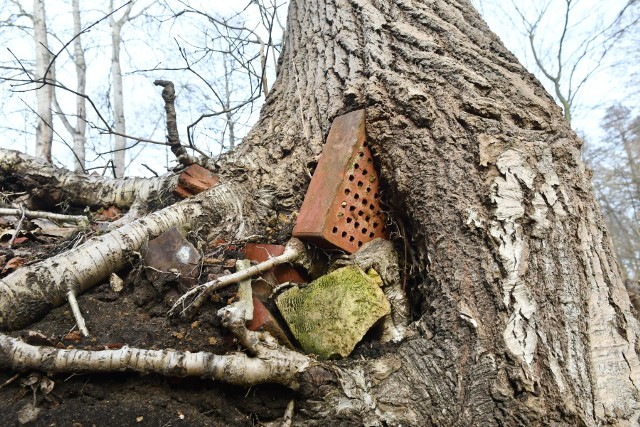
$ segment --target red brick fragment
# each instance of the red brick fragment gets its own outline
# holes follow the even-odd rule
[[[286,334],[280,325],[269,311],[259,299],[253,296],[254,313],[253,311],[253,319],[246,328],[252,331],[264,331],[268,332],[282,344],[293,350],[293,347]]]
[[[179,177],[177,187],[173,190],[177,195],[183,198],[187,198],[206,190],[219,182],[219,177],[203,167],[196,164],[193,164],[184,170]]]
[[[281,245],[260,244],[249,243],[245,245],[244,252],[247,259],[258,262],[258,263],[266,261],[271,258],[283,254],[285,247]],[[277,283],[279,284],[287,282],[304,283],[308,281],[291,265],[289,264],[282,264],[272,269],[271,272],[275,277]]]

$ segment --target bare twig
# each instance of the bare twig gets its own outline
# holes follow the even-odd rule
[[[17,373],[4,382],[5,383],[0,384],[0,389],[1,389],[9,385],[14,382],[20,377],[20,373]]]
[[[86,216],[80,215],[67,215],[48,212],[40,211],[33,211],[22,209],[0,208],[0,216],[19,215],[24,215],[27,219],[41,218],[48,219],[53,221],[66,222],[88,222],[89,220]]]
[[[295,262],[302,263],[306,262],[306,250],[304,244],[299,239],[292,238],[288,243],[283,254],[272,258],[266,261],[241,271],[221,277],[193,288],[179,298],[169,311],[169,316],[174,316],[178,314],[186,315],[198,310],[210,295],[214,291],[250,278],[269,270],[278,265],[290,262]]]
[[[75,319],[79,329],[83,334],[85,336],[89,336],[89,332],[86,326],[86,323],[81,313],[77,300],[75,292],[76,291],[70,290],[67,294],[67,299],[72,310],[73,315]]]
[[[20,208],[21,215],[19,220],[16,226],[16,229],[8,244],[9,248],[12,248],[16,238],[21,229],[24,220],[26,216],[25,214],[25,210],[23,205],[21,205]]]

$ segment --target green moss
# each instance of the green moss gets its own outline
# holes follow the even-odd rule
[[[278,297],[276,303],[295,337],[306,352],[316,354],[322,358],[346,357],[367,332],[379,319],[390,312],[390,306],[379,285],[379,278],[370,277],[357,266],[348,266],[321,277],[304,288],[291,288]]]

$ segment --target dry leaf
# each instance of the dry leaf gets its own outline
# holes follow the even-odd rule
[[[8,261],[2,271],[2,273],[5,273],[9,271],[13,271],[19,268],[24,265],[25,261],[25,259],[21,257],[14,257]]]

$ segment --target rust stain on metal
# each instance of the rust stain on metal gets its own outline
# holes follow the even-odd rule
[[[334,120],[302,206],[293,233],[294,237],[309,240],[322,247],[337,248],[349,253],[355,252],[365,243],[378,237],[386,238],[385,217],[380,204],[379,176],[374,166],[372,154],[366,142],[365,121],[365,110],[359,110],[338,117]]]

